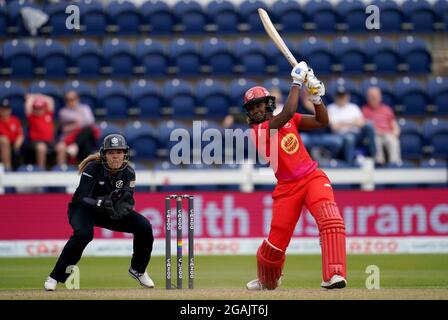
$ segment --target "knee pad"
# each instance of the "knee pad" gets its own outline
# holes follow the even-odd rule
[[[345,225],[335,202],[326,201],[320,206],[316,215],[316,220],[319,230],[322,255],[322,268],[324,281],[328,281],[335,274],[346,277],[346,254],[345,231]]]
[[[257,272],[260,283],[268,289],[271,290],[275,289],[278,285],[278,281],[282,275],[282,271],[285,260],[285,252],[271,245],[268,241],[264,240],[257,252],[257,266],[258,268]]]

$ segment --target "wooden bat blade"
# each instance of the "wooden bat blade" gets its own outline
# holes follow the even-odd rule
[[[295,58],[275,28],[269,16],[265,10],[261,8],[258,8],[258,12],[261,20],[263,24],[265,30],[277,47],[283,54],[291,65],[294,66],[298,64],[297,60]]]

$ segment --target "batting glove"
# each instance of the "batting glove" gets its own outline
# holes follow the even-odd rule
[[[302,61],[294,67],[291,73],[291,75],[293,79],[293,85],[298,85],[296,86],[302,87],[302,86],[305,81],[307,76],[308,66],[305,61]]]
[[[325,87],[323,83],[323,82],[316,78],[312,69],[310,67],[307,73],[305,87],[310,97],[310,101],[314,104],[319,104],[322,102],[321,97],[325,95]]]

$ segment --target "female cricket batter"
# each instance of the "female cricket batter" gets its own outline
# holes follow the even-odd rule
[[[146,268],[150,260],[154,238],[150,222],[143,216],[133,210],[134,201],[133,194],[135,183],[135,171],[128,165],[129,157],[129,148],[123,136],[118,134],[112,134],[105,137],[100,152],[89,156],[80,163],[79,170],[81,177],[80,183],[73,196],[68,208],[69,223],[73,229],[73,234],[66,244],[52,272],[45,282],[43,287],[48,291],[55,291],[58,282],[65,282],[69,276],[66,268],[77,264],[80,259],[84,249],[93,238],[94,234],[94,226],[98,226],[112,230],[134,234],[133,247],[134,251],[128,273],[144,287],[153,288],[154,283],[147,273]]]
[[[271,143],[277,143],[277,159],[273,160],[273,154],[269,154],[270,163],[274,170],[278,183],[272,195],[273,201],[273,211],[270,231],[268,239],[264,240],[257,252],[257,279],[250,281],[247,285],[247,289],[252,290],[274,289],[279,285],[285,260],[285,254],[304,204],[308,208],[318,224],[322,254],[322,265],[323,281],[320,286],[329,289],[346,287],[346,267],[345,226],[335,201],[330,181],[324,172],[317,168],[317,163],[311,159],[301,140],[298,129],[308,129],[321,128],[328,125],[328,114],[321,98],[325,93],[325,86],[314,75],[313,71],[302,61],[290,72],[293,80],[289,95],[281,112],[274,116],[275,99],[265,88],[257,86],[250,89],[244,95],[244,108],[249,121],[252,125],[257,150],[269,153]],[[311,101],[315,108],[315,115],[303,115],[296,113],[299,100],[299,93],[302,86],[309,92]]]

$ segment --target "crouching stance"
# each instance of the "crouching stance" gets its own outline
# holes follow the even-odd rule
[[[151,224],[145,217],[134,211],[134,200],[133,195],[135,184],[135,171],[128,165],[129,157],[129,149],[124,137],[118,134],[112,134],[105,137],[100,152],[89,156],[80,163],[79,168],[81,179],[79,184],[68,207],[68,219],[73,230],[73,234],[66,244],[53,270],[44,284],[44,288],[49,291],[55,290],[58,282],[64,283],[69,276],[67,268],[77,264],[81,257],[84,249],[93,238],[94,232],[94,225],[115,231],[131,233],[134,235],[133,244],[133,255],[128,273],[144,287],[153,288],[154,283],[145,270],[151,257],[154,238]]]
[[[243,106],[249,121],[252,125],[254,141],[260,154],[267,156],[274,171],[278,182],[273,194],[273,211],[270,232],[267,240],[263,241],[257,252],[258,278],[246,284],[249,290],[275,289],[279,285],[285,260],[285,254],[304,205],[308,208],[318,225],[322,255],[322,287],[329,289],[346,287],[346,264],[345,225],[334,199],[331,183],[326,175],[311,158],[303,144],[298,130],[308,130],[328,126],[328,115],[321,98],[325,93],[324,84],[316,78],[313,72],[305,62],[300,62],[292,71],[293,82],[286,102],[282,110],[274,116],[275,99],[264,87],[253,87],[245,93]],[[296,113],[301,86],[306,89],[315,108],[315,115],[303,115]]]

